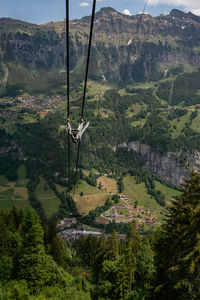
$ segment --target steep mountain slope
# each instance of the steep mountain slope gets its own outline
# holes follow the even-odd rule
[[[190,13],[184,13],[175,9],[168,15],[161,15],[158,17],[152,17],[149,15],[136,15],[131,17],[119,13],[111,8],[104,8],[96,13],[90,72],[90,77],[96,79],[114,81],[123,84],[135,81],[154,80],[164,77],[169,68],[182,64],[183,69],[190,70],[200,66],[200,17],[194,15]],[[2,76],[6,71],[6,65],[8,68],[8,85],[16,86],[16,88],[23,88],[31,90],[30,81],[34,82],[38,77],[38,73],[42,72],[43,78],[46,76],[48,81],[52,81],[56,78],[55,73],[60,75],[56,85],[64,84],[65,77],[62,72],[65,67],[65,26],[64,21],[47,23],[42,25],[35,25],[16,20],[4,18],[0,20],[0,44],[1,70]],[[87,49],[87,40],[89,31],[90,17],[85,17],[79,20],[74,20],[70,22],[70,67],[73,74],[81,79],[84,69],[85,58]],[[46,75],[50,73],[50,78]]]
[[[90,78],[87,89],[85,120],[90,120],[90,125],[81,143],[81,150],[79,166],[81,170],[79,175],[82,184],[75,197],[79,210],[83,201],[88,201],[88,209],[84,209],[84,213],[97,205],[101,205],[111,191],[92,186],[88,183],[99,181],[103,174],[111,179],[122,193],[132,194],[133,205],[137,200],[139,205],[151,209],[156,201],[160,212],[170,200],[165,195],[165,183],[172,187],[181,183],[183,177],[188,177],[192,165],[200,171],[200,132],[199,128],[200,108],[200,72],[198,68],[200,64],[200,18],[191,14],[187,14],[174,10],[167,16],[152,17],[148,15],[125,16],[110,8],[104,8],[96,14],[95,29],[90,68]],[[60,125],[66,124],[66,104],[65,41],[65,26],[63,21],[38,25],[4,18],[0,20],[0,54],[1,59],[0,70],[0,106],[1,110],[0,145],[0,155],[2,182],[0,200],[7,205],[17,201],[22,206],[26,206],[28,201],[37,209],[43,219],[51,215],[57,219],[65,216],[71,212],[76,213],[75,203],[69,199],[66,189],[68,160],[66,135],[59,131]],[[79,121],[82,96],[82,82],[85,65],[90,18],[86,17],[79,20],[73,20],[70,24],[70,82],[71,120],[75,127]],[[23,187],[17,179],[17,175],[22,164],[26,167],[28,181],[24,180]],[[94,210],[89,216],[91,222],[105,210],[110,210],[108,203]],[[72,170],[75,163],[75,148],[72,144]],[[6,180],[4,176],[12,183],[8,186]],[[9,199],[10,203],[6,203],[4,199]],[[129,181],[134,193],[129,188]],[[140,193],[141,203],[137,198]],[[93,193],[91,197],[89,190]]]

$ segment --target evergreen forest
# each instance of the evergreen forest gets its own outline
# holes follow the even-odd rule
[[[89,16],[70,21],[69,48],[69,91],[66,86],[66,43],[65,20],[38,25],[9,18],[0,18],[0,300],[200,300],[200,294],[200,71],[200,17],[174,9],[167,15],[153,17],[148,14],[128,16],[108,7],[96,12],[85,100],[85,107],[82,106],[84,88],[85,60],[87,56],[90,20]],[[79,144],[73,143],[68,130],[68,116],[72,128],[76,128],[82,121],[90,123]],[[69,92],[69,106],[65,95]]]
[[[0,214],[0,254],[0,299],[78,299],[108,299],[124,299],[129,300],[134,299],[179,299],[183,300],[194,299],[199,299],[200,293],[200,273],[199,264],[200,254],[199,235],[200,175],[193,172],[190,178],[184,183],[183,193],[174,200],[166,217],[166,223],[150,235],[140,235],[136,229],[134,222],[130,223],[125,239],[120,240],[115,230],[108,236],[103,230],[100,238],[93,236],[83,237],[76,241],[72,246],[59,237],[53,222],[42,227],[40,219],[35,210],[30,207],[22,211],[14,207],[8,211],[1,209]]]

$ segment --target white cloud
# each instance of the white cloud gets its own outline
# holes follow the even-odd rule
[[[88,2],[81,2],[79,5],[82,7],[86,7],[90,5],[90,3]]]
[[[190,10],[193,14],[198,15],[200,16],[200,6],[199,8],[189,9],[186,10]]]
[[[127,9],[126,8],[123,12],[123,14],[130,16],[131,16],[131,12]]]
[[[185,11],[191,11],[193,13],[197,15],[200,15],[200,1],[198,0],[149,0],[148,2],[148,6],[149,5],[155,6],[160,4],[167,5],[173,5],[173,7],[179,6],[183,7]]]
[[[200,0],[149,0],[148,3],[150,5],[155,5],[162,4],[178,6],[193,7],[193,8],[198,7],[200,6],[199,1]]]
[[[81,2],[79,5],[79,6],[86,7],[90,5],[90,2],[93,2],[93,0],[89,0],[87,1]],[[108,0],[97,0],[97,2],[103,2]]]

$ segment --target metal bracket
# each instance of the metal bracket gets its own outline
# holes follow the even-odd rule
[[[85,126],[84,128],[84,122],[82,119],[77,129],[72,128],[70,124],[69,119],[67,122],[68,129],[71,136],[73,142],[76,143],[81,140],[81,138],[83,134],[88,127],[89,126],[89,122],[88,121],[86,125]]]

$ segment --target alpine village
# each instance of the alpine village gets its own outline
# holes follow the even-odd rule
[[[0,18],[0,300],[200,300],[200,16],[173,8],[170,13],[153,16],[145,12],[132,15],[123,14],[110,7],[96,8],[96,0],[90,2],[91,15],[72,20],[69,14],[71,1],[66,1],[66,18],[60,21],[50,22],[39,25],[7,17]]]

